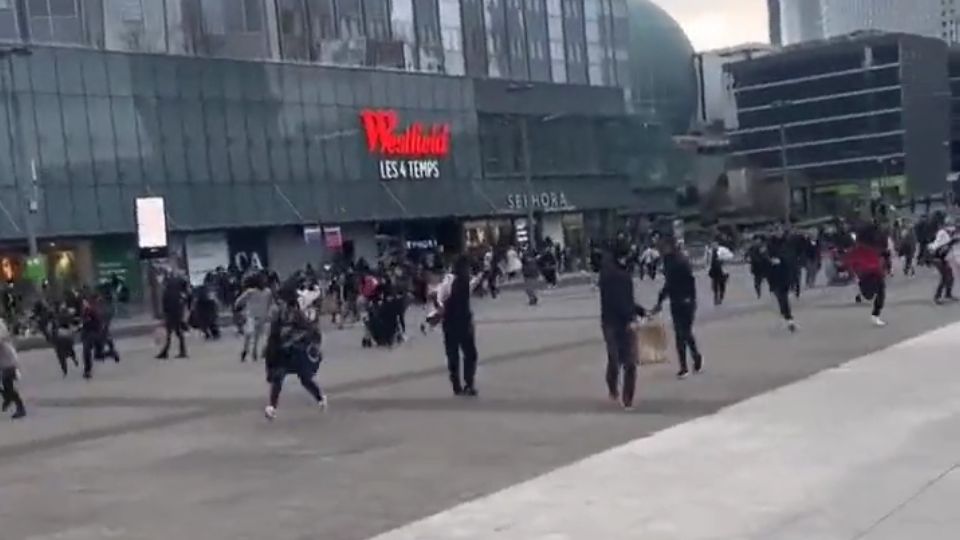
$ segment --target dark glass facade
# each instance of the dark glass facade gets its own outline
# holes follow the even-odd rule
[[[626,0],[9,0],[0,3],[0,41],[91,47],[113,51],[163,53],[237,59],[282,60],[310,63],[393,68],[434,73],[615,86],[627,79],[617,73],[626,66],[628,35]]]
[[[30,57],[12,57],[0,83],[0,120],[7,129],[0,131],[0,238],[22,238],[26,196],[35,169],[40,203],[37,232],[43,237],[83,236],[134,231],[133,201],[137,196],[165,196],[171,229],[185,231],[283,225],[316,222],[363,222],[437,216],[479,216],[501,213],[508,194],[523,192],[518,124],[525,114],[530,125],[535,180],[544,192],[563,191],[580,208],[616,208],[626,205],[637,176],[623,163],[627,149],[617,148],[617,140],[630,140],[616,121],[626,117],[620,89],[537,84],[526,96],[510,92],[508,82],[391,71],[110,52],[70,48],[36,47]],[[451,131],[450,153],[440,160],[439,179],[383,182],[378,157],[369,150],[359,115],[365,109],[392,109],[402,126],[446,124]],[[570,111],[569,116],[550,116],[554,110]]]
[[[739,129],[731,134],[736,153],[748,165],[761,169],[769,176],[781,176],[783,167],[794,177],[817,184],[864,182],[877,178],[902,177],[909,180],[909,189],[917,193],[942,191],[947,163],[949,93],[947,83],[946,45],[936,39],[890,34],[821,42],[789,49],[777,54],[729,65],[738,109]]]

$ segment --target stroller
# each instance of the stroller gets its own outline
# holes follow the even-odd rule
[[[829,286],[843,286],[851,283],[854,279],[854,275],[844,259],[845,253],[838,248],[834,247],[829,250],[829,254],[825,261],[825,273]]]
[[[390,295],[385,295],[384,297],[371,300],[368,306],[367,316],[364,322],[366,332],[361,344],[366,349],[374,346],[383,347],[391,347],[398,341],[399,331],[399,323],[398,302],[402,300]]]

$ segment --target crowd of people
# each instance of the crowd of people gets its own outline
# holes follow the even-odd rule
[[[555,286],[565,265],[563,251],[548,240],[538,251],[510,246],[447,259],[435,255],[418,263],[397,259],[372,266],[362,259],[317,268],[310,265],[284,279],[267,269],[219,269],[207,275],[200,285],[192,287],[184,273],[170,272],[163,275],[161,300],[162,328],[157,359],[167,360],[175,338],[179,359],[188,357],[185,334],[191,327],[210,340],[220,339],[222,313],[231,311],[235,328],[242,337],[240,362],[265,360],[268,396],[264,414],[274,419],[285,376],[295,375],[321,408],[329,404],[315,377],[322,359],[321,319],[341,328],[350,322],[363,324],[362,346],[390,347],[406,340],[408,304],[419,303],[427,310],[420,330],[440,328],[453,395],[477,397],[476,371],[478,355],[471,303],[474,297],[488,295],[495,299],[504,280],[521,280],[530,306],[538,305],[540,285]],[[760,299],[767,284],[788,330],[797,331],[790,299],[816,284],[821,270],[830,284],[858,283],[854,301],[872,301],[871,319],[878,327],[886,324],[881,318],[886,298],[886,279],[894,272],[893,261],[898,256],[903,259],[902,272],[911,277],[919,264],[934,267],[940,277],[933,299],[937,304],[953,299],[954,268],[960,265],[960,239],[950,217],[939,212],[914,223],[870,221],[852,225],[839,221],[827,227],[804,231],[778,226],[750,238],[739,250],[725,237],[708,244],[704,262],[715,307],[724,304],[729,278],[728,266],[740,250],[753,276],[753,290]],[[695,337],[694,324],[698,307],[695,267],[681,244],[668,236],[653,236],[634,243],[621,236],[610,242],[591,246],[591,269],[597,272],[603,334],[607,350],[606,382],[610,399],[629,409],[633,406],[637,372],[636,321],[660,311],[669,302],[680,378],[704,371],[704,356]],[[117,276],[95,289],[65,295],[56,301],[41,298],[34,306],[32,316],[50,344],[64,376],[82,360],[83,378],[92,378],[95,361],[121,360],[109,328],[118,303],[128,294]],[[13,405],[17,419],[27,414],[16,386],[18,365],[11,333],[5,323],[0,328],[0,383],[4,410]],[[634,300],[634,278],[664,280],[655,304],[647,309]],[[77,338],[82,348],[79,358],[75,350]]]

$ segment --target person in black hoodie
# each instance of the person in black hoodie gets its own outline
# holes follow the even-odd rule
[[[669,299],[677,349],[680,370],[677,374],[677,378],[684,379],[689,375],[687,360],[687,349],[689,349],[693,359],[694,372],[700,373],[703,369],[703,357],[697,346],[692,327],[694,322],[697,304],[696,282],[689,260],[679,250],[672,239],[665,239],[661,251],[664,255],[664,266],[665,284],[660,292],[655,311],[660,312],[664,299]]]
[[[634,353],[634,336],[631,330],[631,325],[637,316],[645,316],[645,310],[634,302],[634,286],[632,278],[627,268],[626,253],[622,252],[615,254],[609,251],[605,256],[599,278],[602,329],[607,352],[606,381],[610,400],[614,402],[621,401],[624,409],[629,410],[633,405],[637,374],[637,360]],[[623,372],[623,391],[621,396],[619,388],[620,373]]]
[[[478,355],[475,339],[475,332],[470,301],[471,280],[469,260],[461,255],[454,264],[452,281],[449,294],[441,303],[443,340],[450,379],[454,395],[473,397],[477,395],[475,377]],[[462,360],[463,376],[461,381],[461,351],[463,356]]]
[[[747,257],[750,269],[753,279],[754,290],[758,299],[762,297],[762,286],[767,274],[767,262],[765,241],[762,236],[756,236],[747,251]]]
[[[166,334],[164,346],[156,358],[163,360],[167,359],[171,342],[171,336],[175,333],[179,342],[179,358],[187,358],[187,352],[184,339],[184,311],[186,306],[187,292],[187,283],[183,278],[170,274],[165,281],[161,301]]]
[[[789,237],[785,230],[771,235],[767,245],[767,259],[766,266],[768,270],[767,278],[772,292],[777,299],[780,312],[786,323],[788,330],[792,332],[796,332],[796,325],[793,318],[789,297],[789,293],[795,282],[795,264],[789,244]]]

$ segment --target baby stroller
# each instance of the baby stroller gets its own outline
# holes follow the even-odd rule
[[[397,307],[397,300],[390,296],[375,299],[370,302],[365,323],[366,334],[363,339],[362,346],[366,348],[375,346],[384,347],[391,347],[397,340],[399,331]]]

